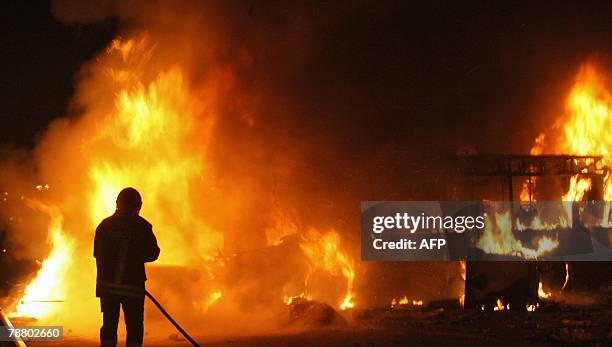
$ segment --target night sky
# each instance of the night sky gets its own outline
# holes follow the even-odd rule
[[[303,124],[318,136],[334,138],[334,145],[359,154],[375,146],[388,146],[401,150],[407,148],[431,148],[452,151],[462,144],[473,144],[482,152],[526,152],[537,134],[562,110],[563,99],[580,64],[590,57],[606,65],[612,43],[612,2],[566,2],[562,4],[539,2],[455,2],[435,1],[429,4],[400,2],[382,4],[361,2],[330,5],[326,3],[302,6],[304,22],[318,26],[317,44],[310,47],[309,57],[296,69],[291,88],[303,108],[315,116]],[[66,114],[79,67],[103,48],[119,31],[118,24],[112,20],[93,24],[66,26],[55,20],[48,2],[2,1],[2,126],[0,130],[0,143],[31,147],[50,120]],[[295,10],[283,4],[255,2],[245,6],[235,5],[234,10],[252,13],[274,13],[273,19]]]
[[[2,50],[0,65],[2,69],[2,125],[0,129],[0,142],[28,146],[33,146],[37,137],[45,128],[50,120],[66,114],[66,110],[73,92],[75,78],[80,66],[108,43],[116,33],[116,26],[109,22],[92,25],[83,25],[68,27],[56,21],[51,13],[50,3],[46,1],[3,1],[1,12],[2,35],[0,39]]]

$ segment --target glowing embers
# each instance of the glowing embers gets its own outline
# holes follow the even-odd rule
[[[504,303],[502,299],[497,299],[495,305],[492,306],[492,308],[493,312],[510,311],[512,306],[508,303]],[[524,308],[525,311],[530,312],[534,312],[540,307],[539,303],[535,303],[537,304],[526,304]],[[481,311],[486,311],[487,307],[484,305],[481,306]]]
[[[406,297],[408,296],[402,296],[404,297],[398,299],[394,298],[392,299],[390,307],[393,308],[404,308],[415,307],[419,307],[423,306],[423,300],[416,300],[414,299],[410,300]]]
[[[493,312],[511,311],[513,309],[510,303],[505,303],[502,298],[498,298],[494,304],[489,306],[485,305],[480,305],[480,311],[487,311],[492,309]],[[524,306],[524,311],[529,312],[534,312],[540,307],[539,303],[533,304],[529,303]]]
[[[286,305],[290,305],[299,300],[312,300],[312,298],[310,297],[308,297],[303,293],[300,294],[295,296],[285,296],[283,297],[283,301]]]
[[[208,310],[210,306],[211,306],[219,300],[222,296],[222,292],[219,290],[218,290],[211,293],[208,298],[204,304],[203,309],[204,311]]]
[[[492,311],[505,311],[509,310],[520,311],[525,310],[529,305],[538,303],[537,293],[539,274],[535,262],[467,262],[467,278],[465,290],[465,307],[469,309]]]
[[[292,326],[311,327],[315,327],[339,325],[346,325],[346,320],[339,313],[326,303],[319,302],[314,300],[310,300],[303,297],[294,297],[288,305],[289,311],[289,320],[288,325]]]
[[[496,302],[495,306],[493,307],[493,311],[499,311],[510,310],[510,305],[509,303],[504,305],[502,299],[497,299]]]

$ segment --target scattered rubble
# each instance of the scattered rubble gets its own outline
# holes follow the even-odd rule
[[[330,305],[312,300],[299,297],[295,297],[289,305],[289,319],[288,326],[315,327],[341,325],[346,325],[346,320],[335,311]]]
[[[403,309],[372,310],[354,315],[359,318],[355,321],[370,325],[374,329],[392,330],[397,329],[413,329],[417,331],[425,329],[432,334],[458,334],[479,336],[498,339],[505,341],[514,341],[518,344],[525,345],[590,345],[594,346],[609,345],[612,341],[612,307],[606,304],[594,305],[569,305],[564,303],[549,302],[540,304],[535,312],[529,312],[521,310],[513,310],[495,311],[489,310],[425,307],[421,308]]]

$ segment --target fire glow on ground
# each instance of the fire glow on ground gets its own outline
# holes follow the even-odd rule
[[[28,3],[9,1],[2,4],[3,115],[0,132],[0,338],[6,329],[49,327],[44,336],[61,326],[61,338],[24,339],[28,346],[97,346],[102,317],[96,291],[96,264],[92,251],[97,224],[115,212],[117,195],[123,188],[133,186],[142,194],[141,215],[151,223],[161,251],[158,261],[146,265],[148,291],[196,343],[211,346],[305,346],[470,345],[479,344],[543,346],[572,344],[601,345],[612,344],[612,270],[607,260],[612,242],[612,105],[611,4],[574,2],[403,2],[385,1],[284,3],[252,1],[92,1],[59,0]],[[188,346],[192,343],[146,298],[144,346]],[[452,225],[441,224],[413,256],[393,252],[412,241],[384,239],[394,232],[413,232],[429,216],[448,215]],[[364,232],[365,201],[384,204],[370,234]],[[412,220],[394,209],[393,202],[427,202]],[[445,208],[447,202],[480,202],[497,209],[472,211]],[[364,253],[363,244],[382,245],[384,259]],[[119,346],[126,338],[125,326],[119,322]],[[8,337],[0,346],[18,343]]]

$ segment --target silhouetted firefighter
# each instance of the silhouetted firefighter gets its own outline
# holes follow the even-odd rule
[[[100,298],[103,315],[103,325],[100,331],[101,347],[116,346],[120,306],[123,307],[127,334],[126,341],[126,346],[142,346],[143,336],[143,330],[145,286],[146,277],[144,263],[154,261],[158,258],[160,250],[152,230],[152,225],[139,215],[142,204],[141,195],[133,188],[124,188],[117,197],[117,208],[115,213],[102,221],[96,230],[94,244],[94,255],[96,259],[97,271],[96,296]]]

